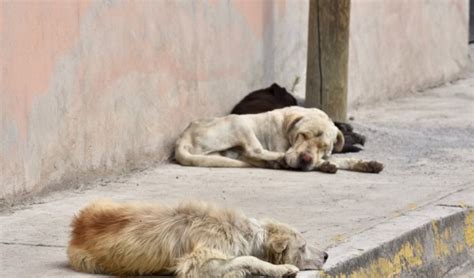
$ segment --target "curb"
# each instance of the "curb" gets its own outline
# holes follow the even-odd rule
[[[474,263],[474,208],[461,206],[439,205],[432,205],[417,211],[412,211],[404,215],[380,224],[353,237],[349,241],[328,250],[329,258],[322,272],[300,272],[297,277],[343,278],[354,277],[442,277],[452,269],[467,263]]]

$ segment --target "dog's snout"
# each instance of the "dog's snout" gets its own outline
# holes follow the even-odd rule
[[[310,154],[306,153],[301,153],[298,158],[299,162],[299,166],[302,168],[305,168],[312,164],[313,160],[313,158]]]
[[[312,158],[309,154],[305,153],[304,153],[300,155],[300,160],[306,163],[308,163],[312,162]]]
[[[324,252],[323,255],[323,262],[325,263],[327,260],[329,256],[328,253]]]
[[[311,166],[313,162],[313,158],[310,154],[306,153],[301,153],[298,157],[298,167],[303,170],[310,170]]]

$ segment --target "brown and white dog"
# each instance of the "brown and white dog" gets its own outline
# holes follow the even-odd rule
[[[249,274],[258,274],[272,276],[286,276],[307,269],[320,269],[329,256],[307,243],[300,233],[288,225],[271,220],[261,221],[247,217],[242,213],[229,209],[220,209],[212,205],[200,202],[187,202],[175,207],[170,207],[154,204],[120,203],[108,201],[97,201],[88,205],[72,221],[72,235],[67,252],[71,266],[80,272],[125,275],[171,274],[180,277],[244,277]]]
[[[339,169],[373,173],[378,173],[384,168],[380,162],[345,158],[330,158],[333,149],[339,151],[344,147],[344,136],[324,111],[314,108],[305,108],[292,106],[264,113],[240,115],[231,115],[192,122],[181,135],[175,146],[175,158],[181,165],[208,167],[250,167],[299,169],[307,171],[318,170],[323,172],[334,173]]]

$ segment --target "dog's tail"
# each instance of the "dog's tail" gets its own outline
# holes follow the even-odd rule
[[[186,138],[186,135],[183,135],[183,137],[179,138],[175,146],[175,158],[178,163],[182,165],[188,166],[211,167],[231,167],[236,168],[253,167],[246,162],[228,157],[222,155],[218,153],[205,155],[203,154],[195,154],[191,153],[192,147],[190,143],[190,138]]]

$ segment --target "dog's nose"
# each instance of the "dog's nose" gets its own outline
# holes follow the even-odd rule
[[[325,251],[323,257],[323,262],[325,263],[326,262],[328,258],[328,255]]]
[[[313,160],[312,156],[306,153],[301,153],[299,157],[299,163],[301,167],[305,167],[311,165]]]
[[[300,160],[303,162],[308,163],[312,162],[312,158],[309,154],[305,153],[304,153],[300,155]]]

